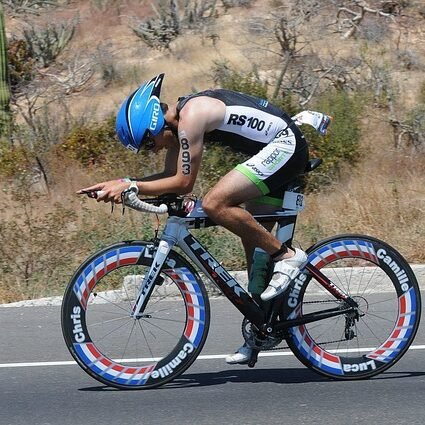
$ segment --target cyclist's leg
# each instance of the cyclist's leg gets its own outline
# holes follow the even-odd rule
[[[272,255],[281,249],[281,243],[266,230],[256,222],[248,211],[238,208],[243,203],[265,195],[283,186],[294,177],[304,171],[308,156],[308,149],[304,138],[291,132],[281,139],[277,139],[263,148],[260,152],[224,176],[210,191],[203,200],[203,207],[210,217],[219,224],[241,237],[244,243],[250,246],[258,247]],[[293,251],[284,251],[275,259],[289,258],[293,256]]]
[[[253,215],[260,214],[272,214],[279,208],[276,206],[264,203],[260,200],[255,199],[250,201],[245,202],[245,208],[249,213]],[[257,246],[253,245],[251,241],[242,239],[242,244],[243,244],[246,257],[248,271],[251,269],[252,261],[254,251]],[[269,223],[264,223],[263,226],[268,232],[271,232],[276,222],[271,222]]]
[[[250,264],[254,248],[258,247],[272,255],[281,248],[281,243],[270,232],[271,228],[266,229],[258,224],[249,213],[273,211],[282,206],[282,187],[295,176],[302,173],[308,160],[308,152],[304,139],[299,143],[294,143],[291,150],[284,142],[282,147],[276,143],[267,146],[258,154],[226,175],[206,196],[203,203],[204,209],[217,223],[222,225],[241,237],[247,254],[248,264]],[[236,353],[227,357],[226,362],[231,364],[248,362],[251,356],[252,350],[248,345],[244,344]],[[281,254],[280,258],[291,258],[295,253],[290,250]],[[278,199],[267,199],[263,196],[273,194],[280,189]],[[242,203],[248,204],[247,210],[243,210],[238,207]],[[258,205],[254,209],[255,201]],[[266,169],[261,169],[262,164]]]
[[[268,157],[272,157],[277,145],[267,145],[262,151],[224,176],[206,195],[203,200],[203,208],[216,223],[226,228],[240,237],[246,246],[259,247],[271,255],[280,250],[282,244],[273,235],[257,222],[247,210],[240,208],[240,205],[268,194],[272,190],[282,186],[305,169],[304,157],[309,158],[305,152],[291,152],[286,156],[282,155],[274,170],[255,175],[249,168],[250,161],[265,162]],[[278,258],[289,258],[293,255],[292,251],[283,252]]]
[[[271,254],[277,251],[280,247],[279,241],[275,238],[262,226],[257,222],[247,210],[240,208],[240,205],[250,200],[257,198],[263,194],[257,186],[250,179],[240,172],[236,170],[232,170],[221,179],[207,194],[203,200],[203,206],[204,210],[217,224],[221,225],[237,235],[249,246],[256,246]]]

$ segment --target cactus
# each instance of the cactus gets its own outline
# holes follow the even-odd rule
[[[8,9],[12,16],[19,14],[23,14],[27,13],[38,14],[41,9],[51,7],[57,6],[58,1],[54,0],[2,0],[4,4]]]
[[[10,133],[10,111],[9,107],[10,99],[10,88],[8,71],[7,50],[7,43],[5,31],[3,8],[2,4],[0,2],[0,137],[3,136],[9,137]]]
[[[169,49],[171,43],[180,33],[180,20],[178,16],[177,5],[176,0],[170,0],[168,7],[160,7],[157,10],[153,4],[151,4],[157,16],[143,21],[139,22],[136,27],[133,26],[132,28],[136,35],[142,39],[149,47],[160,49]]]
[[[29,28],[24,30],[23,33],[25,40],[30,51],[31,56],[36,59],[41,67],[48,67],[65,47],[68,44],[72,37],[79,18],[77,16],[70,21],[63,23],[59,25],[51,23],[46,27],[42,29],[37,29],[32,26]]]

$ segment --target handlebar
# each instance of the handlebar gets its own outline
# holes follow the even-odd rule
[[[129,207],[140,212],[144,212],[160,214],[166,214],[169,210],[169,206],[165,203],[160,202],[169,200],[167,199],[161,199],[160,197],[151,199],[147,199],[143,201],[137,196],[137,192],[133,187],[121,193],[121,196],[123,204],[124,205]],[[101,190],[97,191],[84,190],[80,193],[86,194],[89,198],[96,199],[104,194],[104,191]]]
[[[127,206],[131,208],[140,212],[146,212],[160,214],[164,214],[168,212],[168,206],[164,204],[161,204],[158,206],[145,202],[140,199],[135,192],[130,189],[130,190],[123,192],[122,199],[123,197],[123,203]]]

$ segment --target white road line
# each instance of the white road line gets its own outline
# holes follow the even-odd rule
[[[74,361],[51,361],[49,362],[32,362],[10,363],[6,363],[0,364],[0,368],[12,368],[35,367],[60,366],[65,366],[74,365],[77,363]],[[271,351],[269,352],[263,352],[258,355],[261,357],[293,356],[293,353],[289,351]],[[197,360],[210,360],[223,359],[229,354],[217,354],[215,355],[202,355],[198,356]],[[156,361],[160,359],[152,358],[140,358],[138,359],[127,359],[119,360],[128,363],[134,363],[140,361],[144,362],[149,361]],[[337,353],[342,351],[347,352],[347,351],[352,352],[362,351],[366,352],[372,350],[372,348],[361,348],[363,349],[339,350],[329,350],[330,352]],[[414,345],[409,348],[409,350],[425,350],[425,345]]]

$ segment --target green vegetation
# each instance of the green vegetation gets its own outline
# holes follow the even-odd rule
[[[81,126],[74,127],[66,137],[64,141],[60,145],[58,149],[71,158],[76,160],[85,166],[103,163],[110,152],[115,150],[115,136],[114,117],[110,117],[102,122],[89,124]]]
[[[7,42],[5,32],[5,27],[3,11],[3,7],[0,3],[0,138],[4,136],[8,137],[10,132],[10,122],[11,118],[10,113],[10,90],[8,66],[7,49]]]
[[[28,171],[31,160],[31,155],[24,147],[20,146],[15,146],[11,145],[9,141],[4,140],[0,140],[0,177],[13,178],[17,178],[23,175]]]
[[[69,134],[65,136],[64,141],[58,145],[55,151],[60,155],[73,160],[90,169],[101,174],[109,175],[111,178],[111,169],[115,175],[120,176],[140,176],[155,172],[151,156],[146,152],[141,152],[137,155],[130,151],[123,148],[121,144],[117,141],[115,134],[115,116],[111,116],[101,121],[89,123],[75,126],[70,130]]]
[[[346,92],[342,91],[329,91],[316,102],[313,109],[324,112],[333,118],[332,122],[329,128],[328,133],[325,137],[321,137],[310,128],[303,128],[309,142],[311,157],[317,157],[322,158],[323,162],[318,171],[310,176],[309,181],[309,187],[312,189],[325,189],[327,185],[338,180],[341,168],[356,165],[360,158],[361,114],[363,103],[361,95],[350,95]]]

